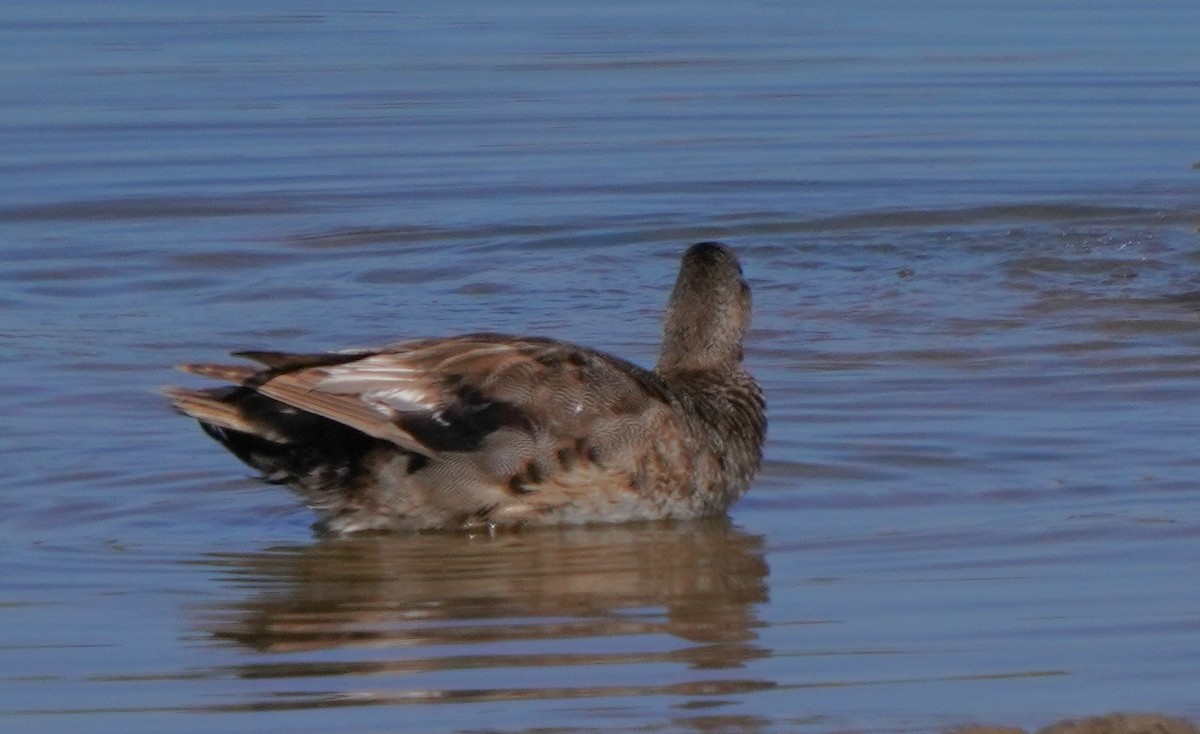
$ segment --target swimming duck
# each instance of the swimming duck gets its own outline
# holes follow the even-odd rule
[[[751,317],[751,294],[734,251],[719,243],[705,242],[687,249],[666,309],[660,358],[651,371],[600,351],[552,339],[485,333],[404,341],[379,348],[318,354],[255,351],[234,353],[262,366],[183,364],[181,370],[229,382],[234,386],[202,390],[171,387],[164,390],[177,410],[198,420],[205,431],[269,482],[289,485],[322,518],[317,529],[331,533],[480,528],[690,518],[721,514],[745,492],[760,466],[766,427],[765,401],[759,386],[743,366],[743,342]]]

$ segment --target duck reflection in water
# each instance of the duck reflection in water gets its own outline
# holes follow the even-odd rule
[[[692,669],[738,668],[766,653],[756,645],[757,607],[769,599],[762,537],[745,533],[723,519],[690,522],[539,530],[470,538],[443,534],[367,536],[330,540],[306,547],[272,549],[246,555],[215,555],[206,560],[249,597],[225,607],[203,609],[201,625],[216,638],[233,641],[257,651],[288,654],[286,662],[244,665],[238,672],[246,677],[406,674],[434,671],[574,665],[628,666],[649,663],[681,663]],[[354,648],[396,648],[393,659],[350,660]],[[692,643],[688,645],[618,641],[663,634]],[[528,642],[528,652],[497,653],[496,643]],[[305,660],[304,652],[325,651],[318,658]],[[536,643],[555,639],[554,652]],[[455,645],[455,654],[447,656],[444,645]],[[597,650],[596,639],[613,641]],[[331,657],[327,651],[345,647],[344,652]]]

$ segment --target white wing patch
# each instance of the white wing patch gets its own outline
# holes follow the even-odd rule
[[[394,354],[380,354],[346,364],[326,368],[324,377],[314,385],[314,389],[334,394],[358,394],[365,403],[390,418],[399,412],[434,411],[442,406],[439,391],[432,385],[426,373],[400,363]]]
[[[396,417],[397,412],[432,411],[440,407],[438,403],[431,400],[424,392],[399,388],[397,389],[361,393],[361,399],[367,404],[390,419]]]

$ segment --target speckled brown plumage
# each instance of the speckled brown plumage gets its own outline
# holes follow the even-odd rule
[[[270,481],[291,486],[321,516],[326,531],[407,530],[601,522],[696,517],[722,513],[745,492],[760,465],[766,428],[765,403],[758,385],[742,366],[743,340],[750,321],[751,298],[735,254],[719,243],[700,243],[686,251],[666,312],[661,357],[652,371],[598,351],[555,340],[484,333],[449,338],[406,341],[371,350],[313,355],[254,352],[238,353],[263,367],[191,364],[181,369],[235,384],[210,390],[166,389],[175,408],[199,420],[204,430]]]

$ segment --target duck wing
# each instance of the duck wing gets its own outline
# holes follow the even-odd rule
[[[666,402],[663,384],[653,373],[613,356],[559,341],[492,334],[475,334],[456,338],[407,341],[370,351],[316,355],[298,355],[273,352],[238,352],[266,366],[265,370],[214,365],[187,365],[185,370],[235,382],[297,410],[320,416],[431,459],[448,452],[470,452],[480,449],[488,438],[502,431],[510,437],[508,450],[528,457],[536,446],[569,442],[579,451],[612,442],[637,427],[638,417],[656,403]],[[523,459],[513,456],[499,464],[517,463]],[[506,450],[501,446],[489,445],[489,450]]]

